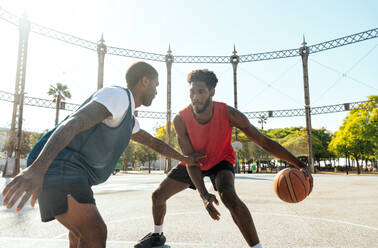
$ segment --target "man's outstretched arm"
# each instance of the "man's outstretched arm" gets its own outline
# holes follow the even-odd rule
[[[78,133],[88,129],[110,116],[110,112],[102,105],[94,101],[92,101],[86,105],[58,126],[46,143],[36,160],[30,166],[19,173],[3,190],[2,195],[5,196],[2,204],[11,209],[18,199],[24,194],[23,198],[17,207],[17,210],[20,210],[28,199],[32,196],[31,205],[33,206],[41,189],[44,175],[51,164],[60,151],[64,149]]]
[[[274,156],[282,160],[284,160],[300,169],[306,170],[306,175],[310,177],[308,167],[285,148],[275,141],[265,136],[261,133],[251,124],[246,116],[242,113],[236,109],[228,106],[228,113],[229,119],[231,126],[236,127],[243,131],[249,139]]]
[[[190,165],[194,165],[197,164],[197,160],[204,156],[200,154],[190,154],[190,156],[185,156],[181,154],[167,144],[163,141],[159,139],[154,137],[143,129],[140,129],[138,132],[132,135],[131,139],[150,148],[155,151],[163,155],[164,156],[178,160],[180,160]]]

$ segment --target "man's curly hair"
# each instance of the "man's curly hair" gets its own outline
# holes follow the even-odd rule
[[[210,90],[216,87],[218,80],[214,72],[207,69],[204,69],[200,70],[194,70],[190,73],[188,75],[187,80],[189,84],[193,82],[200,81],[201,81],[205,82],[209,90]]]

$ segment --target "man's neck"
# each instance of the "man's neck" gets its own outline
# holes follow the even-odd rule
[[[131,92],[133,96],[135,107],[136,108],[140,107],[142,105],[142,101],[140,95],[135,89],[136,88],[130,89],[132,88],[128,88]]]
[[[201,124],[205,124],[209,122],[212,119],[214,110],[213,112],[214,106],[213,101],[211,101],[209,105],[205,110],[205,111],[199,114],[194,111],[192,107],[191,108],[193,114],[196,121],[200,123]]]

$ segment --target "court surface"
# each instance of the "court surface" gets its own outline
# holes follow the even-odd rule
[[[314,175],[315,186],[311,195],[301,203],[293,204],[284,203],[276,197],[272,187],[274,175],[236,175],[236,190],[251,212],[264,248],[283,247],[323,248],[328,247],[378,247],[378,176]],[[94,187],[96,203],[108,227],[108,238],[107,247],[114,248],[123,247],[133,247],[136,241],[152,230],[153,226],[151,211],[151,193],[166,176],[161,174],[118,174],[112,177],[104,184]],[[218,247],[248,247],[226,208],[220,203],[221,221],[213,221],[208,215],[196,191],[189,189],[169,199],[164,228],[164,232],[167,238],[165,248]],[[38,205],[33,209],[28,206],[19,213],[0,207],[0,248],[22,248],[26,247],[51,248],[68,247],[67,230],[55,221],[43,224],[40,220]],[[4,187],[5,179],[0,178],[0,189]],[[206,184],[210,192],[214,192],[208,180]]]

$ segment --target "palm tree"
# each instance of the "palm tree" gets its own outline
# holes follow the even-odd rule
[[[70,99],[71,98],[71,94],[69,90],[68,89],[67,85],[63,85],[63,84],[58,82],[55,86],[51,84],[48,92],[48,96],[49,95],[53,96],[53,101],[56,102],[56,114],[55,125],[59,124],[58,123],[59,117],[59,110],[61,107],[61,101],[66,99],[66,98]]]
[[[267,117],[264,115],[260,115],[258,118],[258,123],[261,124],[261,128],[263,131],[263,125],[266,124]]]

